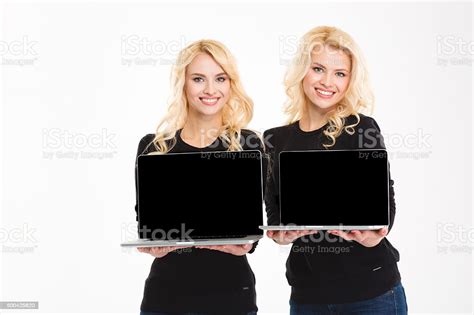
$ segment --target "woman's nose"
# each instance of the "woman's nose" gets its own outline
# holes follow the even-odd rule
[[[331,87],[332,85],[332,81],[330,76],[327,72],[323,74],[322,75],[320,81],[320,83],[326,87]]]
[[[216,90],[214,86],[213,82],[209,81],[206,85],[204,91],[204,93],[211,95],[213,95],[214,94]]]

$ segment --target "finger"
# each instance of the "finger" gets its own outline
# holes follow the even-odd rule
[[[163,251],[164,250],[158,247],[153,247],[152,249],[151,247],[149,253],[153,255],[158,255],[162,253]]]
[[[349,233],[342,231],[330,231],[333,233],[330,233],[338,236],[348,241],[352,241],[354,239],[353,236],[349,235]]]
[[[383,237],[387,235],[388,231],[388,228],[383,228],[377,231],[378,236],[379,235]]]
[[[252,244],[244,244],[243,246],[242,244],[242,249],[246,250],[244,251],[248,251],[252,248]]]
[[[139,247],[136,249],[140,252],[145,253],[149,253],[150,249],[146,247]]]
[[[244,255],[250,250],[251,246],[250,244],[243,244],[239,245],[234,245],[226,246],[224,250],[222,251],[235,255],[240,255],[238,256]]]
[[[362,242],[370,236],[365,232],[371,232],[369,231],[364,231],[356,230],[352,230],[349,235],[351,235],[355,241],[356,240],[358,242]]]
[[[299,237],[300,231],[289,231],[286,233],[286,237],[291,238],[295,238]]]
[[[292,241],[298,238],[299,236],[299,235],[298,231],[286,231],[281,234],[280,240],[285,242]]]

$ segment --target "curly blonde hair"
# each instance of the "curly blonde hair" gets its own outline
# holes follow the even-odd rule
[[[176,132],[184,126],[187,118],[189,107],[188,101],[184,92],[186,68],[198,54],[205,53],[212,57],[223,69],[229,78],[230,82],[230,96],[228,102],[224,105],[222,115],[222,124],[218,132],[219,137],[223,142],[227,144],[229,151],[234,151],[243,150],[240,143],[241,129],[247,126],[253,115],[253,102],[243,89],[234,58],[226,47],[220,42],[213,40],[199,40],[189,45],[180,52],[172,69],[170,81],[171,81],[171,95],[169,100],[168,111],[157,127],[153,143],[158,153],[166,153],[170,151],[176,143]]]
[[[374,97],[369,80],[367,67],[361,51],[350,35],[335,27],[325,26],[319,26],[312,29],[301,38],[297,52],[285,76],[284,84],[288,98],[286,102],[284,111],[288,118],[287,123],[290,124],[300,120],[306,107],[310,105],[303,89],[303,80],[311,66],[311,54],[317,45],[328,46],[335,49],[341,50],[348,55],[351,60],[351,76],[348,88],[342,100],[330,111],[326,114],[326,118],[329,124],[323,133],[329,138],[332,143],[324,144],[325,149],[331,147],[336,143],[336,139],[344,130],[351,135],[355,132],[354,128],[360,121],[359,113],[363,112],[369,114],[373,112]],[[346,118],[353,115],[357,118],[355,123],[346,125]]]

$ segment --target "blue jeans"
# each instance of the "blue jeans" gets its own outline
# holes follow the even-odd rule
[[[340,304],[298,304],[291,300],[290,301],[290,315],[318,315],[349,314],[361,314],[368,315],[372,314],[377,315],[406,315],[408,311],[405,293],[404,289],[401,283],[399,283],[386,293],[371,299],[352,303]]]
[[[153,312],[142,312],[144,311],[140,312],[140,315],[208,315],[205,313],[196,313],[192,312],[182,313],[171,313]],[[245,315],[255,315],[258,313],[254,312],[250,312]]]

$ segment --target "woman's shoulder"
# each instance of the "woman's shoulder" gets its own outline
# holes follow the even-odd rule
[[[359,123],[354,127],[361,131],[373,129],[378,132],[380,131],[379,125],[378,124],[374,118],[360,113],[358,114],[359,118]],[[351,125],[357,123],[357,117],[354,115],[350,115],[347,119],[346,125]]]
[[[294,128],[296,123],[299,123],[297,122],[289,124],[275,127],[265,130],[263,134],[264,138],[264,139],[272,137],[277,137],[286,135],[293,128]]]
[[[149,143],[154,140],[155,134],[150,133],[145,135],[141,138],[140,143]]]
[[[372,149],[384,149],[385,146],[382,134],[379,126],[376,120],[372,117],[361,114],[359,115],[360,122],[354,127],[355,133],[349,136],[352,139],[357,143],[357,148]],[[357,123],[357,119],[355,116],[351,116],[352,123]],[[348,120],[348,124],[351,124],[351,121]]]
[[[140,142],[139,142],[137,155],[147,154],[155,149],[152,143],[155,137],[155,134],[147,134],[141,138]]]
[[[252,137],[257,136],[258,138],[258,133],[256,131],[249,129],[241,129],[241,136],[244,137]]]

